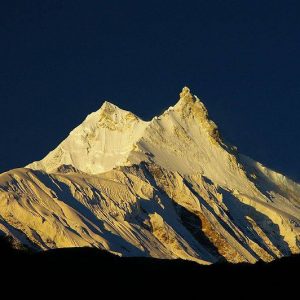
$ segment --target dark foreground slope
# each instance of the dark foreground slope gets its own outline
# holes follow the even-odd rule
[[[188,286],[200,291],[208,289],[215,294],[221,294],[231,292],[237,293],[241,289],[248,294],[263,293],[292,293],[297,290],[300,279],[300,256],[294,256],[281,259],[268,264],[260,262],[254,265],[248,264],[233,264],[225,263],[208,266],[202,266],[192,262],[180,260],[163,260],[148,258],[121,258],[101,250],[90,248],[75,248],[51,250],[44,252],[34,253],[26,251],[14,250],[6,240],[1,240],[0,244],[1,262],[1,274],[12,283],[18,278],[18,285],[27,281],[36,286],[50,285],[54,290],[59,284],[74,292],[74,287],[81,289],[83,285],[98,288],[105,289],[112,286],[116,287],[113,293],[120,293],[119,288],[134,288],[135,291],[140,290],[162,288],[165,293],[180,293]]]

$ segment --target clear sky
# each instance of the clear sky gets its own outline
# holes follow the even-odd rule
[[[205,103],[213,120],[217,123],[223,136],[238,147],[240,151],[276,170],[280,171],[299,181],[300,159],[299,121],[300,71],[300,1],[254,1],[213,1],[176,1],[75,1],[16,1],[0,1],[0,124],[1,136],[0,159],[0,172],[25,165],[34,160],[40,159],[58,144],[77,125],[91,112],[97,110],[106,99],[121,107],[132,111],[144,119],[148,119],[176,102],[181,88],[186,85]]]

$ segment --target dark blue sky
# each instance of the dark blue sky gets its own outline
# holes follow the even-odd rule
[[[240,151],[276,170],[280,171],[299,181],[300,153],[299,127],[300,65],[300,1],[187,1],[46,1],[12,1],[1,1],[0,8],[0,125],[1,131],[0,172],[23,165],[41,158],[58,144],[77,125],[91,112],[97,110],[105,98],[119,106],[132,111],[144,119],[148,119],[176,102],[181,88],[186,84],[206,105],[212,118],[218,125],[223,136],[238,147]]]

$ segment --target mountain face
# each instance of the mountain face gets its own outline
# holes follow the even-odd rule
[[[17,242],[38,250],[55,248],[88,246],[95,247],[123,256],[149,256],[159,258],[180,258],[195,261],[201,264],[209,264],[224,260],[235,263],[242,262],[270,261],[280,257],[300,252],[300,185],[253,160],[238,153],[237,149],[223,141],[215,123],[210,120],[205,105],[185,87],[176,105],[168,109],[160,116],[146,122],[129,112],[121,109],[106,101],[99,110],[89,115],[60,145],[41,160],[30,164],[24,168],[15,169],[0,175],[0,234],[10,235]]]

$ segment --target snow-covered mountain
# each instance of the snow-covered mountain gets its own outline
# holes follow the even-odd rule
[[[15,169],[0,175],[0,233],[10,235],[18,242],[37,249],[89,246],[97,247],[122,256],[149,256],[161,258],[181,258],[207,264],[223,260],[234,262],[255,262],[260,259],[267,261],[283,256],[300,252],[300,185],[253,160],[238,153],[237,149],[223,141],[215,123],[210,120],[206,109],[202,102],[185,87],[181,92],[179,102],[147,123],[130,112],[121,109],[106,101],[99,110],[89,115],[60,145],[41,160],[30,164],[24,168]]]

